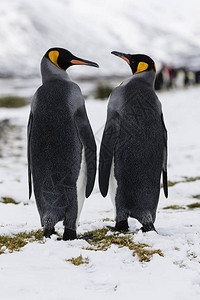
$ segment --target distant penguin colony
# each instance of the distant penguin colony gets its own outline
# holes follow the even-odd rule
[[[96,171],[96,145],[92,130],[86,113],[84,101],[82,94],[78,85],[71,81],[65,71],[69,67],[73,65],[85,65],[99,67],[96,63],[78,58],[65,49],[59,48],[50,48],[41,60],[42,85],[36,92],[32,100],[31,109],[28,126],[28,158],[29,198],[31,195],[32,188],[31,177],[33,180],[34,192],[43,230],[43,235],[48,238],[55,232],[55,227],[56,223],[63,220],[65,229],[64,228],[63,240],[69,240],[77,238],[76,231],[78,221],[85,197],[89,197],[93,189]]]
[[[96,145],[94,136],[88,119],[82,94],[78,85],[71,81],[66,72],[67,68],[73,65],[84,65],[99,67],[96,63],[76,57],[70,52],[62,48],[50,48],[41,60],[42,86],[39,87],[32,99],[31,108],[28,125],[28,163],[29,199],[32,193],[32,179],[35,197],[43,229],[43,237],[50,238],[55,232],[55,226],[59,221],[63,221],[64,227],[63,240],[71,240],[77,238],[76,230],[85,197],[89,197],[94,186],[96,171]],[[128,231],[128,217],[136,218],[142,225],[142,231],[155,230],[154,224],[159,196],[161,171],[163,175],[163,184],[165,196],[168,196],[167,177],[167,133],[164,122],[161,105],[153,89],[156,70],[154,61],[150,57],[141,54],[133,55],[113,51],[112,54],[121,57],[130,65],[133,76],[123,82],[111,92],[108,106],[107,119],[101,143],[99,163],[99,189],[104,198],[107,194],[109,188],[116,215],[116,225],[112,229],[119,231]]]
[[[154,84],[156,69],[154,61],[149,57],[145,55],[131,55],[113,51],[112,54],[122,58],[130,65],[133,76],[123,82],[111,92],[108,106],[107,119],[101,144],[99,167],[99,183],[101,194],[105,197],[110,186],[111,197],[115,208],[116,216],[116,224],[112,229],[119,231],[128,231],[128,217],[136,218],[142,225],[142,232],[155,230],[154,224],[159,197],[160,189],[160,180],[161,172],[163,172],[163,183],[165,196],[168,197],[167,184],[167,132],[164,123],[161,105],[154,91]]]

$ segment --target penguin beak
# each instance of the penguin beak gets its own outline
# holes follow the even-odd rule
[[[123,53],[115,51],[112,51],[111,54],[115,55],[122,58],[124,60],[129,64],[130,64],[130,61],[128,57],[128,54]]]
[[[81,59],[77,57],[73,57],[75,58],[70,61],[72,63],[70,64],[77,65],[86,65],[95,67],[99,68],[99,65],[93,62],[87,60]]]

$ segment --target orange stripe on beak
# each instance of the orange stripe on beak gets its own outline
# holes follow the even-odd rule
[[[78,60],[72,60],[70,61],[72,64],[81,65],[88,65],[88,63]]]
[[[129,59],[123,56],[120,57],[127,62],[129,65],[130,63]]]

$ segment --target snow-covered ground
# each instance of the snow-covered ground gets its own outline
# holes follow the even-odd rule
[[[183,181],[169,188],[169,197],[166,201],[161,188],[160,201],[155,225],[159,234],[152,232],[146,233],[136,232],[141,226],[136,220],[130,219],[130,230],[134,243],[146,243],[153,249],[160,249],[165,257],[154,254],[150,262],[139,262],[137,255],[133,256],[133,252],[126,247],[119,248],[113,244],[107,251],[97,251],[85,250],[89,245],[87,241],[79,240],[65,242],[58,241],[54,238],[43,243],[29,243],[18,252],[8,253],[0,255],[0,299],[31,300],[39,299],[43,300],[112,299],[116,299],[195,300],[200,299],[200,208],[190,209],[186,205],[200,201],[192,197],[200,194],[200,181],[194,179],[200,176],[200,142],[199,138],[200,126],[199,116],[200,106],[200,86],[179,91],[163,92],[158,94],[163,106],[164,115],[169,137],[169,157],[168,168],[170,181]],[[9,234],[40,229],[39,217],[34,199],[28,200],[26,146],[26,126],[30,107],[16,109],[0,109],[0,119],[10,118],[15,127],[8,128],[6,145],[0,141],[0,146],[2,153],[0,160],[0,197],[11,197],[21,204],[16,205],[0,203],[0,235]],[[113,223],[113,208],[109,197],[101,198],[97,184],[90,198],[86,200],[81,216],[78,232],[82,234],[88,231],[102,228]],[[86,103],[88,113],[96,138],[98,146],[106,116],[106,101],[89,99]],[[88,257],[90,263],[77,266],[66,260],[81,254],[84,258]],[[163,208],[172,205],[178,205],[184,208],[176,210]],[[56,228],[62,234],[62,225],[60,222]],[[192,177],[195,181],[188,181]]]

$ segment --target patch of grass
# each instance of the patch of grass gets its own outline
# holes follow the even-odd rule
[[[200,203],[199,202],[195,202],[197,203],[193,203],[186,206],[191,209],[197,208],[200,208]]]
[[[0,255],[3,254],[4,254],[4,250],[1,250],[0,248]]]
[[[168,187],[171,187],[177,184],[178,183],[182,182],[181,181],[177,181],[171,182],[173,181],[168,181]],[[161,188],[163,188],[163,184],[161,184]]]
[[[1,249],[5,248],[6,249],[8,249],[11,254],[14,251],[19,251],[20,249],[21,248],[25,246],[28,242],[26,241],[22,238],[17,236],[17,235],[12,237],[10,236],[2,236],[4,235],[0,236],[0,245]],[[2,251],[4,252],[6,250]]]
[[[198,256],[193,252],[187,251],[188,256],[187,254],[187,256],[191,258],[196,259]]]
[[[198,195],[200,194],[196,195],[191,196],[196,199],[200,199],[200,195]]]
[[[112,91],[114,89],[111,86],[107,85],[98,84],[95,89],[94,92],[94,97],[97,99],[107,99]]]
[[[89,234],[93,233],[94,238],[92,240],[88,240],[88,243],[92,246],[85,249],[88,249],[86,250],[101,251],[105,251],[113,245],[113,244],[118,246],[120,248],[127,247],[131,250],[133,251],[133,256],[137,255],[140,262],[149,262],[154,254],[157,254],[161,256],[164,256],[161,250],[160,249],[156,250],[148,249],[151,247],[147,244],[143,243],[135,243],[132,238],[133,237],[129,234],[124,234],[122,237],[121,233],[114,232],[112,235],[106,235],[109,230],[107,228],[103,228],[103,229],[92,231],[83,234]]]
[[[6,253],[5,252],[6,248],[11,254],[14,251],[18,251],[28,243],[28,242],[39,241],[41,242],[43,238],[42,233],[43,235],[43,231],[42,230],[38,230],[36,231],[32,231],[28,233],[26,232],[22,232],[11,236],[7,235],[0,235],[0,254]]]
[[[14,204],[16,204],[14,205],[20,204],[13,199],[14,198],[6,197],[1,197],[2,200],[0,202],[1,202],[5,204],[11,204],[9,203]]]
[[[114,220],[109,218],[103,218],[102,221],[105,222],[110,221],[114,222]]]
[[[175,182],[169,181],[168,182],[168,187],[174,186],[176,184],[180,182],[178,181],[173,181]]]
[[[183,206],[176,205],[173,205],[169,206],[163,207],[163,209],[175,209],[173,210],[185,209],[185,207]]]
[[[164,255],[160,249],[154,250],[146,249],[146,247],[150,247],[149,245],[141,243],[139,243],[134,245],[134,249],[129,248],[129,249],[134,250],[133,255],[134,257],[137,253],[138,258],[140,262],[149,262],[154,254],[158,254],[160,256],[164,257]]]
[[[88,257],[84,258],[83,259],[82,255],[81,255],[77,257],[73,257],[70,259],[65,260],[70,262],[76,266],[77,266],[81,264],[89,264],[89,261]]]
[[[175,246],[174,250],[179,251],[180,251],[180,248],[176,247]]]
[[[23,232],[16,234],[18,237],[29,240],[30,241],[42,241],[43,239],[43,231],[44,230],[40,229],[36,231],[27,232]]]
[[[193,182],[199,180],[200,180],[200,177],[199,176],[195,177],[188,177],[184,176],[185,181],[183,182]]]
[[[183,176],[184,180],[176,181],[168,181],[168,187],[171,187],[179,183],[192,182],[199,180],[200,180],[200,177],[199,176],[195,177],[188,177],[184,176],[184,178]],[[163,187],[163,184],[161,184],[161,187]],[[200,198],[200,195],[199,196]]]
[[[6,96],[4,96],[0,97],[0,107],[11,108],[15,108],[22,107],[28,104],[28,102],[26,98],[22,97],[21,97],[10,95]]]

